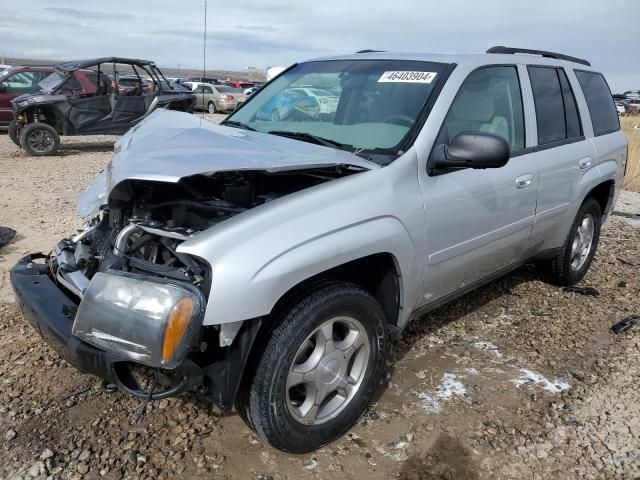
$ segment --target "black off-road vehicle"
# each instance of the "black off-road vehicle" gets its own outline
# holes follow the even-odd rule
[[[192,112],[196,97],[189,92],[173,88],[153,61],[111,57],[94,59],[68,62],[56,65],[53,73],[40,82],[41,92],[16,97],[12,102],[14,118],[12,139],[31,155],[38,156],[55,154],[59,146],[61,135],[122,134],[157,108]],[[118,83],[120,75],[140,80],[134,87],[123,92]]]

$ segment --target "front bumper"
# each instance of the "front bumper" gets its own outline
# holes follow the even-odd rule
[[[52,280],[48,273],[48,265],[33,261],[43,258],[42,254],[24,256],[10,271],[11,284],[23,315],[32,326],[52,348],[69,363],[80,371],[100,377],[116,385],[126,392],[139,397],[145,393],[136,389],[129,376],[129,367],[134,363],[117,355],[90,345],[73,336],[71,332],[74,318],[78,307]],[[181,373],[183,379],[178,386],[170,391],[171,396],[191,387],[201,385],[203,381],[203,374],[200,368],[190,360],[186,360],[177,370]],[[157,398],[168,396],[159,394],[153,396]]]

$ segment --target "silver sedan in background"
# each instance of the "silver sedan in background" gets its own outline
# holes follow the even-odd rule
[[[233,111],[237,105],[245,101],[247,96],[243,93],[236,89],[225,85],[201,84],[191,92],[196,95],[196,102],[195,109],[200,110],[205,110],[213,114],[213,113]]]

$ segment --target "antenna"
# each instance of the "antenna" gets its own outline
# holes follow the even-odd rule
[[[204,17],[203,50],[203,81],[206,76],[206,49],[207,27],[207,0],[204,0]],[[202,117],[205,118],[205,108],[206,110],[205,102],[205,98],[204,87],[202,93],[202,106],[203,110]]]

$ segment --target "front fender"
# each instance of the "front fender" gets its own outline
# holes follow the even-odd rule
[[[416,181],[410,167],[404,172],[387,168],[357,174],[290,195],[253,209],[224,222],[181,244],[177,250],[203,258],[211,264],[212,282],[203,324],[208,325],[236,322],[269,314],[279,299],[294,286],[316,275],[351,261],[379,253],[389,254],[394,258],[401,282],[402,303],[410,309],[416,289],[421,283],[420,243],[415,240],[424,227]]]
[[[390,253],[395,259],[400,272],[410,271],[416,255],[415,248],[407,231],[398,219],[388,216],[371,219],[338,229],[287,247],[281,251],[262,254],[265,250],[260,248],[260,241],[220,256],[212,266],[212,285],[203,325],[227,323],[259,317],[269,314],[279,299],[294,286],[316,275],[351,261],[379,253]],[[197,255],[202,252],[182,249]]]

